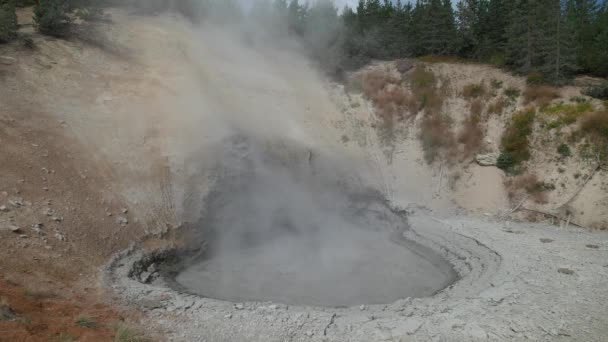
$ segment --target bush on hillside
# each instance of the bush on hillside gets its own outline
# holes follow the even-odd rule
[[[585,95],[600,99],[608,100],[608,81],[588,88],[586,88],[583,92]]]
[[[36,27],[40,33],[52,36],[61,37],[66,35],[69,31],[71,20],[69,15],[70,7],[70,0],[40,0],[38,5],[34,8],[34,19]]]
[[[17,25],[17,18],[15,10],[15,6],[12,0],[0,0],[0,43],[8,42],[16,37]]]
[[[540,105],[546,105],[555,99],[560,97],[559,92],[556,88],[548,86],[528,86],[525,90],[523,95],[524,97],[524,103],[527,104],[534,102]]]
[[[503,153],[507,153],[512,161],[512,166],[517,165],[524,161],[528,160],[530,156],[529,143],[529,136],[531,135],[536,112],[535,109],[527,109],[527,110],[514,114],[511,122],[503,135],[501,143]]]

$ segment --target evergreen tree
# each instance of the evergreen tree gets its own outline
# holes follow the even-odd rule
[[[34,19],[35,25],[39,32],[53,36],[63,36],[67,34],[72,20],[68,14],[71,8],[71,4],[69,0],[40,0],[34,10]]]
[[[17,29],[17,18],[15,10],[15,3],[11,0],[0,0],[0,43],[7,42],[15,38]]]

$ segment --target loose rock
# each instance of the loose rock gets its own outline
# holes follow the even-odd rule
[[[476,156],[476,162],[481,166],[496,166],[499,155],[499,153],[490,153],[486,154],[480,154]]]

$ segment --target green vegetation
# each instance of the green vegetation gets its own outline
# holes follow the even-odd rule
[[[558,128],[575,123],[582,114],[593,111],[593,107],[591,103],[587,102],[581,102],[574,104],[566,104],[562,103],[551,105],[542,106],[540,110],[543,113],[548,115],[551,119],[546,126],[550,129]]]
[[[571,152],[570,147],[566,144],[560,144],[557,149],[557,152],[564,158],[571,156]]]
[[[69,0],[40,0],[38,5],[34,8],[34,20],[37,30],[43,34],[60,37],[67,35],[71,24],[71,20],[69,13],[71,9],[71,5]]]
[[[512,101],[514,101],[518,99],[521,94],[521,92],[519,89],[512,87],[510,87],[506,89],[505,88],[504,95]]]
[[[152,341],[141,332],[136,329],[129,327],[122,323],[116,323],[112,327],[115,334],[114,342],[149,342]]]
[[[478,97],[482,97],[486,95],[486,90],[485,86],[482,81],[482,83],[476,84],[470,84],[464,87],[462,94],[466,99],[476,98]]]
[[[61,332],[58,337],[58,341],[61,342],[76,342],[77,340],[75,337],[70,334],[66,332]]]
[[[433,72],[422,66],[417,66],[412,72],[409,79],[413,94],[418,103],[418,110],[429,109],[427,110],[436,111],[440,110],[443,103],[443,99],[438,91],[437,86],[438,81]]]
[[[491,85],[494,90],[497,90],[502,88],[503,84],[503,82],[499,80],[493,79],[491,81]]]
[[[75,323],[76,325],[81,327],[93,329],[97,327],[97,322],[88,316],[84,315],[80,315],[76,320]]]
[[[494,114],[501,115],[508,106],[509,106],[510,102],[507,97],[501,97],[492,102],[488,107],[488,111],[487,109],[488,114]]]
[[[533,109],[527,109],[514,115],[502,138],[501,144],[503,157],[504,159],[501,163],[503,169],[508,169],[521,163],[529,159],[530,155],[529,146],[529,137],[532,132],[536,111]]]
[[[607,81],[602,82],[602,83],[585,89],[583,92],[585,95],[600,99],[607,100],[608,100],[608,81]]]
[[[605,162],[608,160],[608,111],[600,111],[586,114],[582,119],[581,126],[580,136],[587,138],[588,143],[581,145],[581,157],[588,159],[600,159],[600,161]]]
[[[15,10],[15,3],[11,0],[0,0],[0,43],[4,43],[10,41],[16,37],[17,26],[17,18]]]

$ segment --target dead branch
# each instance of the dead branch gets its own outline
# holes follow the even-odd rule
[[[569,204],[579,195],[589,182],[595,175],[598,171],[602,169],[599,159],[597,165],[590,176],[588,176],[584,183],[578,189],[566,202],[554,209],[556,211],[568,205]]]
[[[523,210],[531,212],[540,214],[557,219],[561,222],[563,221],[566,222],[566,219],[565,219],[554,214],[534,209],[526,208],[527,207],[522,207],[518,210]],[[581,228],[588,229],[588,228],[582,225],[576,223],[572,221],[567,221],[569,225],[570,224]]]

